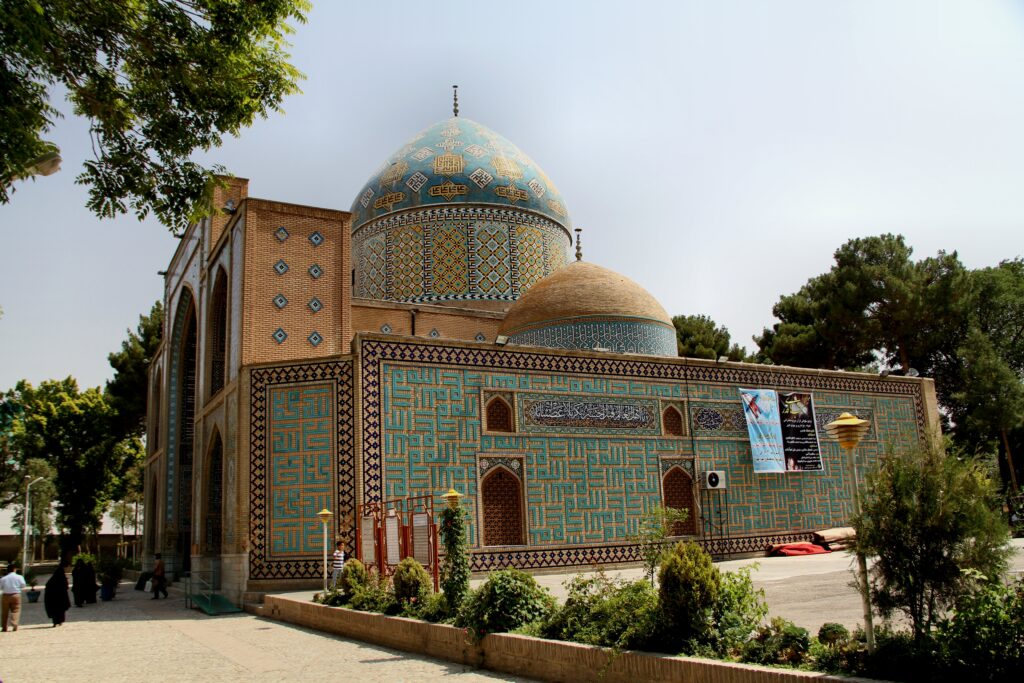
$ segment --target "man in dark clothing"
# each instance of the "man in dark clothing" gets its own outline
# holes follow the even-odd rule
[[[161,591],[165,599],[169,596],[166,586],[166,579],[165,568],[160,552],[154,555],[156,562],[153,569],[152,584],[153,599],[158,599]]]

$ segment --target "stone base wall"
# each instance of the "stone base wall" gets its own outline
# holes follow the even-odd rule
[[[811,672],[772,668],[709,660],[626,651],[615,654],[611,649],[509,634],[493,634],[486,636],[480,644],[473,644],[462,629],[444,625],[326,606],[279,596],[267,596],[262,607],[246,606],[257,615],[404,651],[425,655],[458,663],[540,680],[564,683],[589,683],[600,680],[604,683],[677,683],[681,681],[699,681],[703,683],[792,683],[812,680],[853,682],[866,679],[842,678]]]

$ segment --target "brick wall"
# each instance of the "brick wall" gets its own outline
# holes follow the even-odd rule
[[[353,303],[352,312],[353,329],[357,332],[380,333],[386,324],[391,330],[390,334],[401,335],[410,335],[412,331],[412,311],[416,310],[416,336],[429,338],[436,329],[437,338],[476,341],[477,334],[482,334],[485,342],[493,342],[504,314],[498,311],[477,310],[440,306],[405,304],[360,300]]]
[[[843,681],[850,683],[865,679],[836,677],[814,672],[774,668],[711,660],[627,651],[616,652],[605,648],[503,633],[487,635],[480,644],[471,643],[463,629],[445,625],[326,606],[282,596],[267,596],[262,607],[250,609],[261,616],[400,650],[533,679],[563,683],[615,683],[699,681],[703,683],[800,683],[807,681]]]
[[[351,307],[349,213],[252,199],[245,202],[246,246],[245,252],[244,317],[242,336],[242,365],[299,359],[315,359],[346,352],[351,344],[352,321],[347,312]],[[287,335],[282,342],[275,339],[274,335],[279,328]],[[317,332],[321,339],[310,341],[310,334]],[[279,305],[274,303],[277,296],[284,296]]]

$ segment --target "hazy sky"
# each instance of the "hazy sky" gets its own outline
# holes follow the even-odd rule
[[[1024,254],[1024,3],[1012,0],[805,2],[750,0],[690,2],[488,2],[318,3],[293,38],[294,63],[309,77],[284,109],[202,158],[250,180],[250,196],[346,210],[371,172],[414,133],[451,115],[451,84],[459,83],[461,114],[501,133],[535,159],[559,187],[576,226],[584,228],[584,257],[639,281],[674,314],[708,314],[751,350],[751,336],[773,322],[772,304],[831,266],[833,251],[849,238],[891,232],[904,234],[918,258],[955,249],[968,267],[985,267]],[[102,383],[111,375],[106,357],[162,292],[161,271],[178,243],[157,223],[128,217],[100,222],[84,209],[85,191],[73,183],[89,150],[85,124],[69,116],[52,133],[66,160],[60,174],[19,185],[10,204],[0,207],[0,390],[25,377],[32,382],[74,374],[84,386]]]

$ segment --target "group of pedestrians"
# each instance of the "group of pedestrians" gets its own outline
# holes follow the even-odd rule
[[[20,623],[22,594],[27,584],[16,563],[10,563],[4,577],[0,579],[0,590],[2,590],[2,609],[0,609],[0,632],[17,631]],[[68,564],[63,559],[45,584],[44,597],[44,606],[46,614],[52,621],[54,627],[60,626],[66,619],[66,612],[71,608],[71,601],[68,595],[69,585],[65,568]],[[88,595],[84,582],[85,572],[80,572],[78,576],[73,575],[75,579],[75,587],[70,590],[75,594],[77,607],[86,600]],[[95,590],[91,590],[92,600],[95,603]],[[95,586],[95,574],[91,581]]]
[[[96,583],[96,574],[92,565],[79,558],[71,572],[73,584],[69,584],[66,570],[68,563],[63,559],[46,582],[43,601],[46,614],[52,621],[54,627],[62,625],[66,620],[66,614],[72,604],[69,592],[73,595],[75,607],[97,603],[96,594],[100,586]],[[0,616],[1,632],[17,631],[20,619],[22,594],[27,584],[16,563],[12,563],[8,566],[6,575],[0,578],[0,591],[2,591],[2,612]],[[161,588],[167,596],[166,587],[162,580],[163,576],[163,563],[157,554],[157,566],[161,580],[154,576],[154,598]]]

